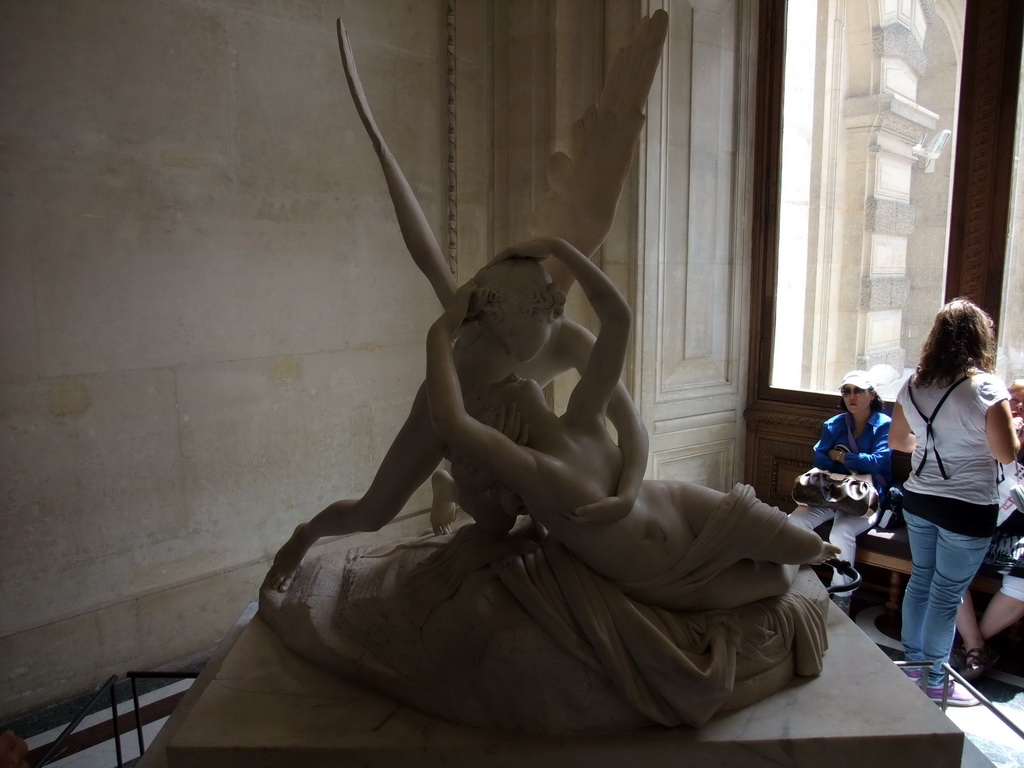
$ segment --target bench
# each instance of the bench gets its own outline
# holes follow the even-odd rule
[[[881,587],[887,592],[886,610],[893,615],[900,611],[902,590],[911,570],[911,559],[909,542],[906,527],[888,531],[873,528],[857,537],[856,566],[872,566],[888,573],[888,584]],[[997,593],[1001,585],[1001,575],[983,566],[970,586],[972,590],[989,594]],[[865,586],[877,586],[866,583]]]

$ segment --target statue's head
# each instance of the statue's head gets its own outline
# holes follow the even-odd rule
[[[550,337],[552,322],[564,312],[565,296],[538,261],[529,258],[511,257],[485,267],[478,272],[475,278],[478,289],[469,314],[501,344],[509,355],[523,362],[533,359],[543,348]]]

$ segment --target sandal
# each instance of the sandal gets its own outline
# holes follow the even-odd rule
[[[963,642],[958,640],[955,644],[950,654],[949,661],[950,665],[958,672],[963,674],[966,666],[966,653]]]
[[[999,655],[987,645],[982,648],[974,648],[966,652],[965,657],[964,667],[961,673],[966,680],[972,681],[980,677],[992,667],[998,661]]]

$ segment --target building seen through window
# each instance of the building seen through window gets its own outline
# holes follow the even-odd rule
[[[936,310],[944,302],[966,0],[862,0],[840,4],[826,0],[788,0],[786,22],[776,294],[770,386],[781,389],[832,392],[845,371],[857,368],[870,371],[885,398],[892,399],[915,363]],[[999,373],[1008,379],[1024,373],[1024,282],[1022,214],[1021,133],[1018,124],[1002,310],[998,320],[1000,344]]]

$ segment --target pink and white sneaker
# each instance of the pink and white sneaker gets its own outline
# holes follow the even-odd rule
[[[971,707],[980,704],[979,700],[968,692],[955,684],[951,679],[946,686],[927,686],[926,693],[928,697],[937,703],[942,704],[944,699],[943,696],[945,688],[945,702],[947,706],[964,707]]]

